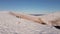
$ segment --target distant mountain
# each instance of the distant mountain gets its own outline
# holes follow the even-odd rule
[[[44,14],[31,14],[29,15],[39,16],[46,15]]]

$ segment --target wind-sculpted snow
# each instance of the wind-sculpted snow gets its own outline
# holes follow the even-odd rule
[[[60,30],[56,29],[56,28],[45,25],[42,25],[31,21],[18,18],[10,14],[8,13],[10,12],[0,12],[0,34],[60,34]]]

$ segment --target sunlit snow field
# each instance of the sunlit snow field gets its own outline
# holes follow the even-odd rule
[[[0,12],[0,34],[60,34],[60,30],[56,29],[56,28],[45,25],[42,25],[31,21],[18,18],[17,17],[10,14],[8,13],[10,12]]]

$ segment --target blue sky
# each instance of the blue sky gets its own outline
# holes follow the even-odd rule
[[[0,11],[14,11],[27,13],[49,13],[57,11],[60,11],[60,0],[0,0]]]

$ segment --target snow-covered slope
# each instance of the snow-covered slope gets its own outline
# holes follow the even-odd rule
[[[45,25],[42,25],[31,21],[18,18],[10,14],[8,13],[10,12],[0,12],[0,34],[60,34],[60,30],[56,29],[56,28]]]

